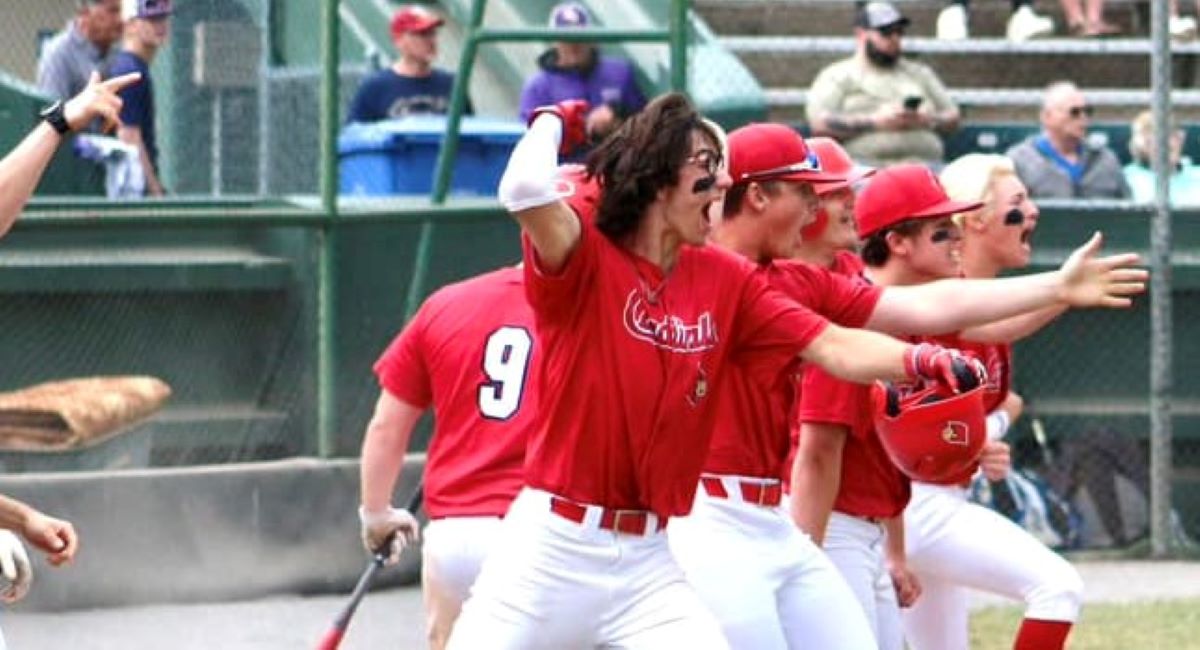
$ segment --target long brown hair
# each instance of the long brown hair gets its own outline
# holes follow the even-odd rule
[[[680,169],[691,152],[693,131],[698,131],[711,141],[715,149],[720,150],[720,138],[707,126],[686,97],[678,93],[669,93],[654,99],[640,112],[629,118],[587,157],[588,176],[597,177],[602,188],[595,226],[611,240],[621,241],[637,230],[648,206],[654,201],[659,190],[678,182]]]

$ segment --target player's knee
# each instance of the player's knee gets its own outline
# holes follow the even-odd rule
[[[1071,564],[1059,558],[1060,562],[1051,570],[1045,571],[1042,575],[1042,581],[1031,592],[1028,599],[1027,617],[1045,620],[1076,621],[1083,603],[1084,585],[1080,574]]]

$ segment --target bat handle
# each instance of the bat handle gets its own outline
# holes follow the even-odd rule
[[[315,650],[337,650],[344,635],[345,629],[336,627],[330,629],[321,640]]]

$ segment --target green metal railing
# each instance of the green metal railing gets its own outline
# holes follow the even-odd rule
[[[687,68],[687,17],[691,0],[672,0],[668,29],[622,29],[588,28],[565,31],[546,27],[519,29],[493,29],[482,26],[487,0],[474,0],[466,27],[466,37],[451,97],[446,133],[437,160],[431,197],[432,205],[443,205],[448,196],[454,161],[457,156],[462,115],[480,44],[487,42],[566,41],[601,42],[663,42],[670,47],[671,89],[686,93]],[[337,226],[337,161],[336,142],[339,123],[337,109],[338,36],[340,25],[337,0],[325,0],[322,4],[322,58],[323,64],[321,126],[321,204],[329,220],[323,228],[320,258],[320,296],[318,302],[318,450],[323,458],[333,451],[336,398],[333,373],[336,364],[333,341],[336,333],[334,318],[337,296],[331,280],[336,261],[331,253],[335,249]],[[435,225],[431,216],[423,221],[413,262],[413,274],[406,300],[405,314],[408,318],[416,311],[424,294]]]

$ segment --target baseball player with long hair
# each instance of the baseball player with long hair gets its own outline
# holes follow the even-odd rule
[[[561,198],[555,176],[559,152],[584,138],[585,103],[566,102],[540,110],[514,151],[500,185],[500,199],[523,227],[526,289],[539,335],[538,415],[526,453],[525,486],[506,515],[499,540],[487,558],[449,640],[451,649],[621,646],[627,648],[727,648],[718,625],[689,586],[670,553],[663,533],[669,519],[689,512],[714,425],[716,400],[730,365],[738,362],[756,377],[778,376],[801,355],[849,379],[921,377],[952,383],[950,351],[910,346],[877,334],[834,326],[768,286],[749,262],[705,244],[710,228],[708,210],[732,182],[722,164],[719,140],[682,95],[668,93],[631,118],[589,155],[588,173],[599,180],[600,194],[595,222],[580,218]],[[1043,301],[1058,294],[1057,277],[1039,284]],[[1108,272],[1093,288],[1105,293],[1113,286]]]
[[[924,585],[924,596],[903,615],[906,636],[915,650],[955,650],[968,646],[967,588],[980,589],[1026,602],[1026,612],[1013,646],[1018,650],[1053,650],[1062,648],[1081,607],[1083,584],[1077,571],[1069,563],[1017,525],[990,509],[968,502],[965,485],[970,472],[935,484],[918,482],[913,484],[913,499],[905,513],[908,564]],[[949,194],[961,200],[982,202],[981,208],[959,215],[962,231],[961,270],[966,278],[994,278],[1001,270],[1023,268],[1030,262],[1032,236],[1038,222],[1038,211],[1008,158],[996,155],[970,154],[950,163],[940,176]],[[992,413],[988,429],[989,443],[980,462],[988,478],[1002,478],[1010,463],[1006,445],[998,441],[1007,427],[1012,364],[1010,343],[1032,333],[1062,312],[1053,308],[963,333],[951,339],[982,359],[989,369],[985,405]]]
[[[722,392],[718,393],[716,426],[690,516],[673,521],[669,533],[672,549],[692,584],[718,620],[734,648],[859,648],[875,644],[860,608],[831,563],[795,527],[782,505],[781,481],[789,448],[788,414],[793,400],[791,374],[762,376],[736,361],[730,366]],[[756,263],[756,273],[793,300],[838,324],[894,331],[945,331],[994,309],[1010,306],[1012,298],[999,296],[998,285],[948,283],[887,291],[854,282],[815,266],[791,261],[817,206],[817,192],[843,187],[862,175],[854,170],[825,168],[794,130],[783,124],[753,124],[730,133],[728,141],[732,187],[726,194],[722,218],[712,234],[712,242]]]

